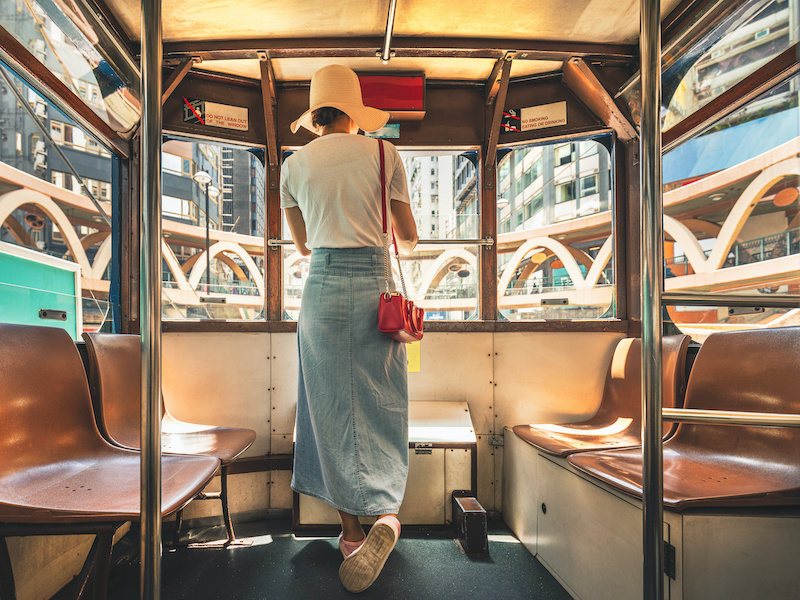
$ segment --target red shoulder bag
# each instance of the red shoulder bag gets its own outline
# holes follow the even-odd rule
[[[407,343],[422,340],[423,333],[424,310],[416,306],[409,300],[400,266],[399,255],[393,230],[392,234],[403,293],[389,291],[389,245],[385,169],[383,140],[379,139],[382,217],[385,273],[385,292],[380,295],[378,314],[378,326],[380,331],[397,341]]]

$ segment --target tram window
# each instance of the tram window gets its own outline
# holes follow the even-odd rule
[[[478,319],[479,291],[478,246],[468,241],[479,238],[480,211],[477,188],[477,152],[417,150],[401,150],[400,155],[403,160],[408,182],[412,210],[417,226],[420,242],[412,255],[400,257],[404,279],[409,294],[414,301],[425,309],[427,320],[454,321]],[[286,318],[297,319],[303,287],[308,271],[308,259],[299,255],[292,246],[284,249],[284,309]],[[391,266],[395,273],[394,278],[399,285],[396,260],[392,257]],[[283,237],[291,237],[284,217],[283,226]],[[436,243],[443,240],[449,240],[447,245]],[[463,244],[451,243],[465,240]]]
[[[162,203],[162,227],[167,249],[162,276],[162,311],[164,319],[181,320],[187,319],[244,320],[263,319],[265,302],[264,284],[265,170],[256,152],[240,147],[174,137],[167,140],[162,147],[163,190]]]
[[[82,331],[112,331],[114,310],[110,297],[112,229],[101,215],[98,208],[85,197],[79,180],[58,157],[52,144],[65,145],[64,133],[67,129],[80,144],[73,143],[68,152],[71,160],[86,187],[101,203],[104,213],[111,218],[111,182],[112,164],[110,152],[99,153],[100,143],[63,116],[23,82],[14,77],[14,83],[35,111],[37,121],[19,109],[14,93],[0,95],[0,118],[9,132],[8,140],[0,145],[0,159],[3,163],[2,186],[5,192],[0,198],[0,322],[56,326],[65,328],[77,340]],[[42,320],[39,309],[65,310],[67,321]],[[15,141],[30,139],[30,152],[15,153]],[[40,122],[52,139],[42,132],[36,121]],[[74,276],[80,265],[80,277]]]
[[[599,185],[605,179],[611,181],[613,176],[611,156],[604,145],[592,139],[577,143],[514,147],[498,151],[498,308],[500,318],[515,321],[614,318],[614,262],[612,248],[612,186]],[[600,228],[596,216],[590,224],[580,217],[601,213]],[[535,177],[527,177],[529,164],[538,170]],[[579,177],[588,171],[594,171],[591,175]]]
[[[800,76],[794,76],[674,149],[664,157],[665,290],[669,292],[708,292],[754,294],[772,298],[785,294],[800,294],[800,214],[798,202],[800,178],[795,165],[800,146],[800,110],[797,105]],[[712,332],[724,329],[758,328],[796,324],[800,321],[800,312],[797,308],[733,309],[726,307],[678,307],[669,307],[670,316],[677,326],[700,342]]]
[[[797,28],[796,16],[797,6],[788,0],[747,0],[742,6],[690,48],[676,49],[672,53],[683,56],[668,67],[662,75],[663,121],[663,130],[668,129],[687,117],[797,42],[797,34],[791,31]]]
[[[117,132],[127,132],[138,123],[140,110],[139,93],[139,77],[134,63],[115,50],[103,27],[92,25],[92,11],[78,11],[71,3],[35,2],[14,3],[4,2],[0,7],[4,25],[8,31],[72,91],[86,101],[86,105]]]

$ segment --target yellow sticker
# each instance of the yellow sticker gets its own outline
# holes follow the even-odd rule
[[[421,342],[413,342],[406,345],[407,347],[408,368],[408,372],[420,372],[421,368],[421,353],[420,348]]]

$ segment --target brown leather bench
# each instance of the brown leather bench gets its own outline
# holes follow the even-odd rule
[[[545,453],[563,457],[574,453],[601,449],[631,447],[641,445],[641,340],[637,338],[623,338],[616,347],[607,374],[601,404],[596,414],[587,421],[557,425],[520,425],[513,427],[513,432],[523,440]],[[690,337],[685,335],[664,336],[662,343],[662,361],[663,403],[665,407],[677,407],[682,406],[686,383],[685,365]],[[674,428],[665,423],[664,430],[666,439],[674,432]]]
[[[141,344],[139,335],[92,333],[83,333],[87,349],[89,382],[94,405],[96,419],[100,432],[106,440],[120,447],[138,449],[140,445],[139,423],[140,405]],[[168,412],[162,398],[162,451],[167,453],[207,455],[217,458],[221,463],[221,492],[217,494],[202,492],[199,497],[203,499],[220,499],[229,542],[235,541],[235,536],[228,506],[228,466],[252,444],[256,436],[255,431],[249,429],[203,425],[183,422],[176,419]],[[182,511],[177,514],[176,539],[180,531],[182,519]]]
[[[800,505],[800,429],[681,423],[673,437],[664,443],[664,506],[677,512],[694,507],[734,507]],[[709,336],[699,351],[688,382],[685,404],[686,408],[771,413],[800,413],[800,326],[750,331],[716,333]],[[631,496],[642,497],[642,451],[641,447],[627,450],[609,450],[571,455],[567,460],[578,469]]]
[[[117,447],[104,440],[96,426],[84,368],[76,347],[66,330],[46,327],[0,324],[0,582],[0,593],[4,599],[15,597],[13,576],[5,540],[6,536],[96,534],[94,545],[75,584],[79,591],[85,587],[93,571],[95,599],[105,597],[113,533],[122,523],[140,520],[140,452]],[[162,515],[169,515],[184,507],[208,482],[218,469],[219,461],[214,457],[166,455],[162,459]]]

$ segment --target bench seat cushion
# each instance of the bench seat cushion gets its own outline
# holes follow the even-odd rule
[[[85,372],[76,347],[66,330],[47,327],[0,324],[0,473],[0,522],[44,523],[121,522],[140,519],[140,452],[112,446],[102,438],[95,423]],[[164,455],[162,462],[162,514],[167,515],[184,506],[207,484],[219,467],[219,460],[213,457]]]
[[[578,452],[582,452],[608,448],[619,448],[636,446],[641,443],[640,434],[631,427],[631,419],[621,417],[616,420],[606,424],[594,423],[580,423],[567,426],[559,425],[520,425],[513,427],[513,432],[524,441],[538,449],[551,455],[563,457]]]
[[[732,455],[727,452],[713,452],[706,448],[693,452],[686,448],[674,449],[665,445],[664,452],[664,506],[677,512],[691,508],[775,506],[784,505],[800,505],[800,469],[786,461],[779,463],[743,460],[741,456]],[[578,469],[631,496],[642,498],[642,449],[637,448],[574,454],[566,459]]]
[[[84,333],[88,357],[89,380],[97,423],[102,435],[113,444],[123,447],[135,449],[139,448],[141,364],[141,343],[139,335],[96,333]],[[250,447],[256,437],[256,432],[250,429],[189,423],[173,418],[162,401],[162,452],[180,454],[199,454],[216,457],[226,466]]]
[[[514,433],[529,444],[548,454],[562,457],[578,452],[616,448],[634,447],[641,444],[641,340],[637,338],[624,338],[617,344],[609,366],[600,407],[592,418],[583,422],[558,425],[550,424],[520,425],[513,427]],[[684,334],[663,337],[662,353],[663,403],[667,407],[681,406],[685,389],[685,363],[690,338]],[[675,431],[670,423],[664,423],[664,438],[668,437]]]
[[[252,444],[256,436],[256,432],[249,429],[229,427],[221,427],[188,423],[173,419],[167,412],[162,422],[162,451],[166,453],[207,455],[218,458],[224,465],[230,463]]]
[[[800,505],[800,428],[681,423],[672,437],[664,443],[664,505],[678,511],[692,507],[767,506]],[[688,382],[685,405],[691,409],[771,413],[800,414],[800,370],[797,365],[800,354],[800,327],[779,328],[715,333],[708,337],[699,351]],[[642,497],[642,453],[639,449],[609,450],[569,456],[568,461],[581,470],[630,495]]]
[[[52,462],[37,465],[25,470],[5,473],[0,479],[0,522],[57,523],[138,521],[140,517],[140,452],[109,447],[105,452],[95,449],[91,454],[72,456],[67,459],[53,458]],[[219,460],[209,457],[162,455],[162,515],[169,515],[185,505],[206,485],[218,469]]]

